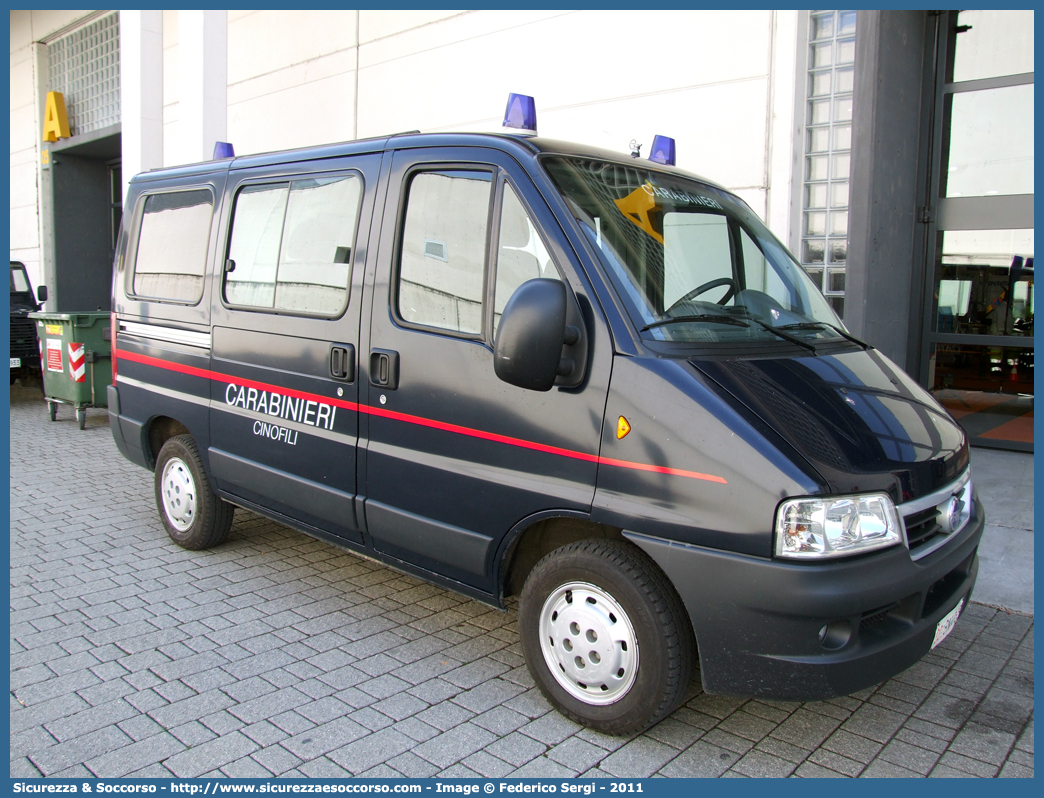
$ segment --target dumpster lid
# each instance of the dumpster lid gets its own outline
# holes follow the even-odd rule
[[[47,321],[62,321],[81,322],[85,320],[92,324],[99,319],[109,319],[111,315],[109,312],[94,312],[62,313],[37,311],[28,313],[29,318]]]

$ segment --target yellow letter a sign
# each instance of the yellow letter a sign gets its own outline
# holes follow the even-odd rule
[[[52,91],[47,93],[45,115],[43,129],[43,140],[53,142],[61,138],[70,138],[70,133],[63,93]]]

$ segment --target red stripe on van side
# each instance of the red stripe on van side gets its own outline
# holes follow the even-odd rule
[[[168,361],[119,349],[118,354],[119,358],[137,362],[147,365],[229,384],[235,384],[290,396],[300,399],[313,400],[358,412],[359,407],[356,403],[330,397],[326,397],[298,390],[233,376]]]
[[[235,384],[290,396],[295,398],[322,402],[355,411],[449,432],[598,464],[727,484],[726,480],[718,476],[662,466],[621,460],[575,451],[403,413],[379,407],[365,405],[220,373],[118,349],[118,358],[228,384]]]
[[[212,378],[212,372],[207,369],[202,369],[156,358],[127,351],[121,349],[117,349],[118,358],[154,366],[160,368],[203,378],[208,379]]]
[[[596,463],[602,461],[599,456],[551,446],[457,425],[370,406],[360,406],[360,411],[366,413],[427,427],[529,449]]]

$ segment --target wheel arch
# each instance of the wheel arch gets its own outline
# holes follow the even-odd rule
[[[155,416],[144,425],[142,431],[143,445],[142,449],[145,455],[148,468],[154,471],[160,450],[169,438],[179,435],[192,435],[189,429],[181,422],[169,416]]]
[[[507,597],[520,595],[525,579],[539,560],[552,551],[570,543],[591,539],[624,539],[621,529],[593,522],[587,513],[568,510],[549,510],[529,516],[515,525],[502,542],[495,562],[494,587],[501,607]]]

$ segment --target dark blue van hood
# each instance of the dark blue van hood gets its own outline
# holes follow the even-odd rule
[[[874,349],[827,355],[766,359],[692,360],[691,364],[713,380],[732,397],[770,426],[820,473],[828,493],[886,490],[898,504],[925,495],[953,481],[967,467],[969,456],[966,436],[958,425],[930,395],[898,367]]]

